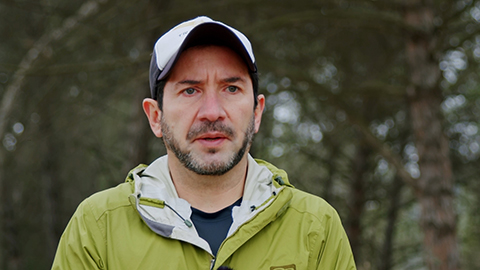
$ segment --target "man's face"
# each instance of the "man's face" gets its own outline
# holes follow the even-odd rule
[[[249,150],[254,135],[258,130],[264,105],[264,95],[259,96],[259,104],[254,109],[254,97],[251,79],[246,65],[238,55],[227,47],[211,46],[200,46],[191,48],[183,52],[172,71],[164,89],[163,98],[163,108],[161,118],[161,132],[169,155],[174,154],[183,166],[198,174],[207,175],[220,175],[226,173],[245,157],[245,153]]]

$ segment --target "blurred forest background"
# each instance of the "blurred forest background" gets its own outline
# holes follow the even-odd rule
[[[129,170],[139,163],[149,163],[165,152],[161,141],[152,135],[140,105],[143,98],[148,96],[148,65],[153,44],[160,35],[180,22],[201,15],[206,15],[240,29],[251,39],[260,72],[260,91],[267,96],[267,105],[260,132],[255,139],[252,154],[285,169],[296,187],[322,196],[339,211],[349,236],[359,269],[480,269],[480,131],[480,1],[466,0],[325,0],[321,1],[251,0],[116,0],[0,0],[0,210],[0,269],[50,269],[59,237],[79,202],[94,192],[120,184]]]

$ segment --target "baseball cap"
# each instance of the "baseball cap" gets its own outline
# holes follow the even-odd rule
[[[239,54],[244,61],[251,72],[257,72],[255,59],[250,41],[244,34],[230,26],[205,16],[201,16],[194,19],[183,22],[173,28],[160,37],[155,44],[151,60],[150,67],[149,78],[151,95],[153,99],[157,99],[156,87],[158,82],[167,77],[181,54],[185,50],[193,46],[211,44],[227,46]]]

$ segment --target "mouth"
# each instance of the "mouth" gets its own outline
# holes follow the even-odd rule
[[[218,132],[212,132],[210,133],[206,133],[194,139],[194,141],[196,141],[208,147],[213,147],[218,146],[225,141],[228,140],[228,136],[222,133]]]
[[[205,133],[197,137],[196,140],[204,140],[211,141],[221,139],[226,139],[229,137],[224,134],[219,132],[207,132],[209,133]]]
[[[200,138],[207,141],[212,141],[220,139],[222,139],[222,137],[217,137],[213,138]]]

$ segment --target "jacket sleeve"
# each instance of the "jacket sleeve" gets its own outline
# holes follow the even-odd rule
[[[87,199],[81,203],[69,222],[60,240],[53,263],[52,270],[87,269],[106,269],[102,257],[106,244],[104,235],[98,225],[97,220],[92,212],[92,208]]]
[[[348,238],[343,227],[340,219],[336,211],[334,209],[332,214],[326,217],[324,231],[324,236],[320,244],[320,249],[317,264],[317,269],[319,270],[323,269],[340,270],[355,270],[356,268],[353,255]]]

